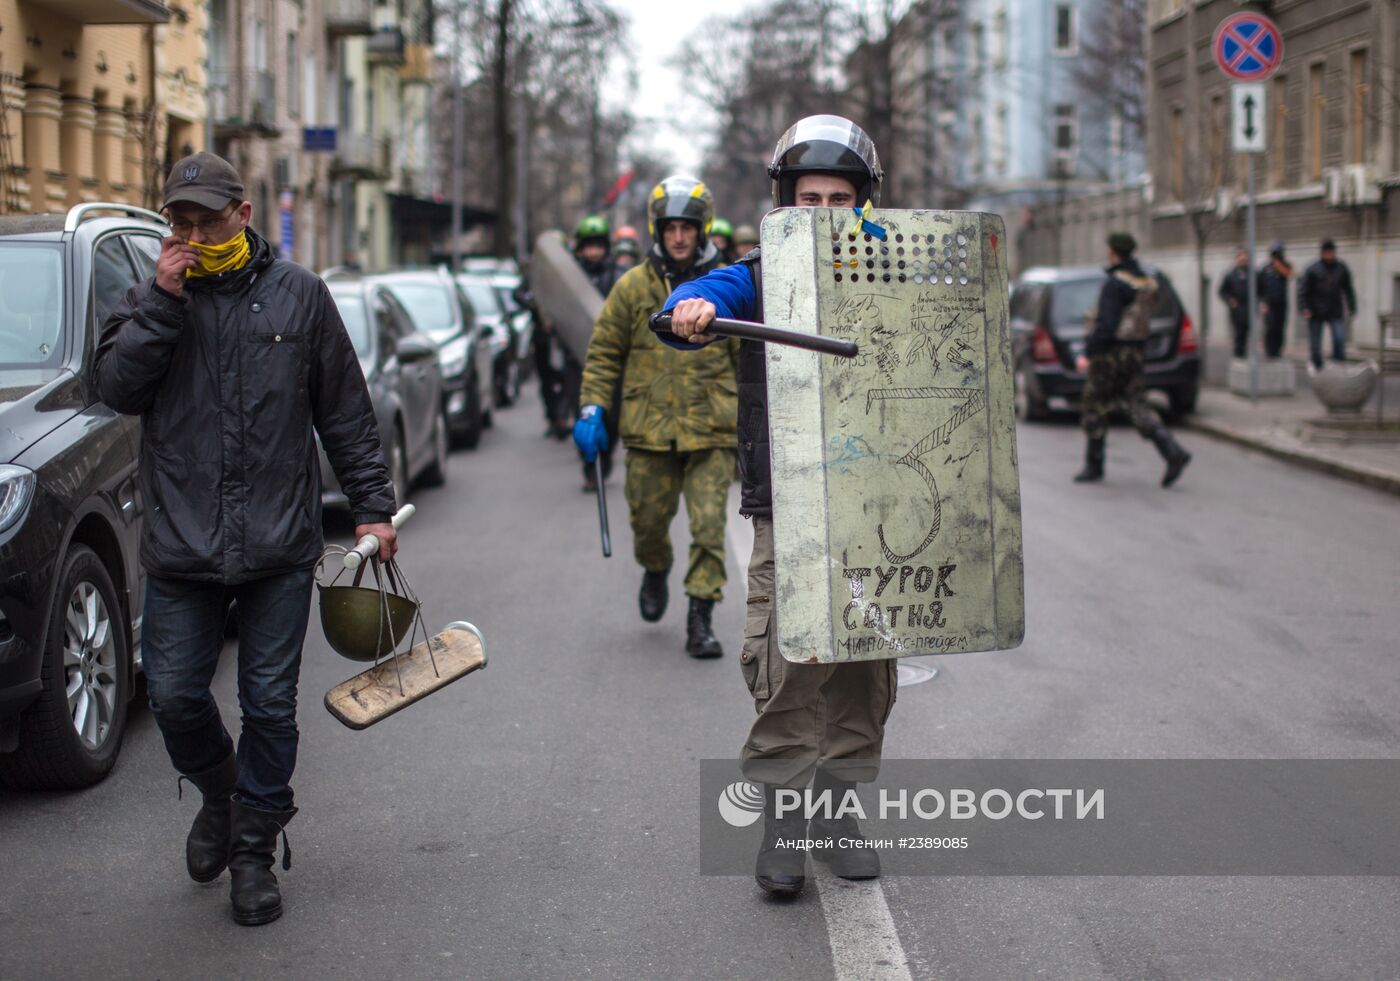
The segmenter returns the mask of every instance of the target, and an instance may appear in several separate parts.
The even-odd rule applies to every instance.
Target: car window
[[[1044,286],[1039,284],[1023,284],[1016,288],[1011,299],[1010,312],[1011,318],[1028,321],[1032,321],[1037,318],[1044,291]]]
[[[477,325],[478,318],[475,310],[471,302],[458,284],[454,283],[455,291],[461,308],[466,330],[469,334]]]
[[[102,240],[94,253],[92,298],[94,323],[100,329],[111,312],[129,289],[137,283],[138,277],[123,243],[123,236],[113,235]]]
[[[451,307],[453,297],[448,288],[439,283],[398,282],[388,285],[395,296],[409,312],[418,328],[427,332],[438,341],[451,336],[456,331],[455,320]]]
[[[1157,274],[1159,288],[1157,302],[1154,308],[1152,316],[1156,318],[1177,317],[1179,310],[1176,296],[1169,282],[1161,274]]]
[[[360,289],[331,289],[331,295],[352,342],[356,355],[362,359],[369,357],[372,351],[372,346],[364,301]]]
[[[59,248],[43,245],[0,245],[0,367],[33,367],[56,362],[63,356],[62,339],[64,304],[63,256]]]
[[[478,317],[496,317],[504,312],[494,289],[488,282],[467,279],[461,283],[462,288],[475,312]]]
[[[416,327],[411,317],[403,306],[398,301],[392,293],[385,291],[381,294],[385,304],[396,323],[395,336],[403,337],[416,332]]]
[[[161,250],[161,240],[158,236],[143,234],[132,234],[126,239],[132,248],[139,276],[143,279],[154,277],[156,264]]]
[[[1050,309],[1050,320],[1053,328],[1068,327],[1084,327],[1084,315],[1090,310],[1096,308],[1100,291],[1105,277],[1096,276],[1089,278],[1059,282],[1052,287]]]

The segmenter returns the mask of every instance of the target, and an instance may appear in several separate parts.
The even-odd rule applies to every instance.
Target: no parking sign
[[[1272,20],[1258,13],[1247,12],[1233,15],[1221,22],[1214,35],[1213,49],[1216,62],[1227,75],[1238,81],[1262,81],[1270,77],[1280,65],[1283,53],[1283,43],[1280,30]]]

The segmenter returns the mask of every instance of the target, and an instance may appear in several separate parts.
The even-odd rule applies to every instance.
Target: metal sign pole
[[[1247,253],[1248,306],[1247,331],[1250,400],[1257,403],[1259,391],[1259,353],[1256,335],[1258,318],[1257,314],[1256,249],[1255,196],[1255,153],[1248,153],[1247,158]]]

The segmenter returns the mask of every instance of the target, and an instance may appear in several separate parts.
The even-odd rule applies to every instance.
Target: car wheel
[[[423,474],[422,479],[425,486],[438,487],[446,484],[447,474],[448,440],[445,416],[440,410],[435,420],[432,437],[433,455],[431,462]]]
[[[83,545],[74,545],[64,558],[48,626],[39,697],[20,717],[20,747],[12,754],[0,757],[0,784],[17,789],[74,789],[89,786],[103,779],[113,767],[125,732],[130,691],[130,655],[127,626],[110,576],[95,552]]]
[[[1171,389],[1168,393],[1170,410],[1173,416],[1180,417],[1194,413],[1198,401],[1199,389],[1198,384]]]
[[[394,442],[390,451],[390,473],[396,500],[396,509],[402,507],[408,500],[410,485],[406,453],[402,435],[396,426]]]
[[[1041,399],[1035,397],[1032,392],[1032,385],[1024,368],[1019,366],[1014,373],[1014,400],[1015,412],[1018,419],[1025,422],[1041,421],[1048,418],[1050,414],[1047,404]]]
[[[480,385],[474,372],[466,378],[464,395],[465,401],[465,409],[453,430],[453,441],[455,445],[470,449],[476,447],[480,442],[483,426],[483,408],[481,402]]]

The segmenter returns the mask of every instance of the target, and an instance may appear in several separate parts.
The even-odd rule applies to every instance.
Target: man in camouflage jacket
[[[728,487],[735,476],[737,429],[736,341],[717,344],[698,355],[681,352],[661,343],[648,325],[650,315],[661,308],[672,289],[721,265],[721,258],[705,233],[714,212],[709,193],[699,181],[672,177],[655,187],[648,207],[653,244],[646,261],[624,274],[613,288],[596,323],[585,365],[575,439],[588,461],[607,448],[606,408],[620,376],[622,380],[620,435],[626,447],[626,491],[636,559],[645,568],[639,601],[642,618],[652,623],[663,617],[668,599],[667,577],[674,558],[668,530],[684,493],[692,538],[685,581],[689,604],[686,651],[695,658],[719,657],[723,650],[711,627],[711,614],[726,581],[724,543]]]

